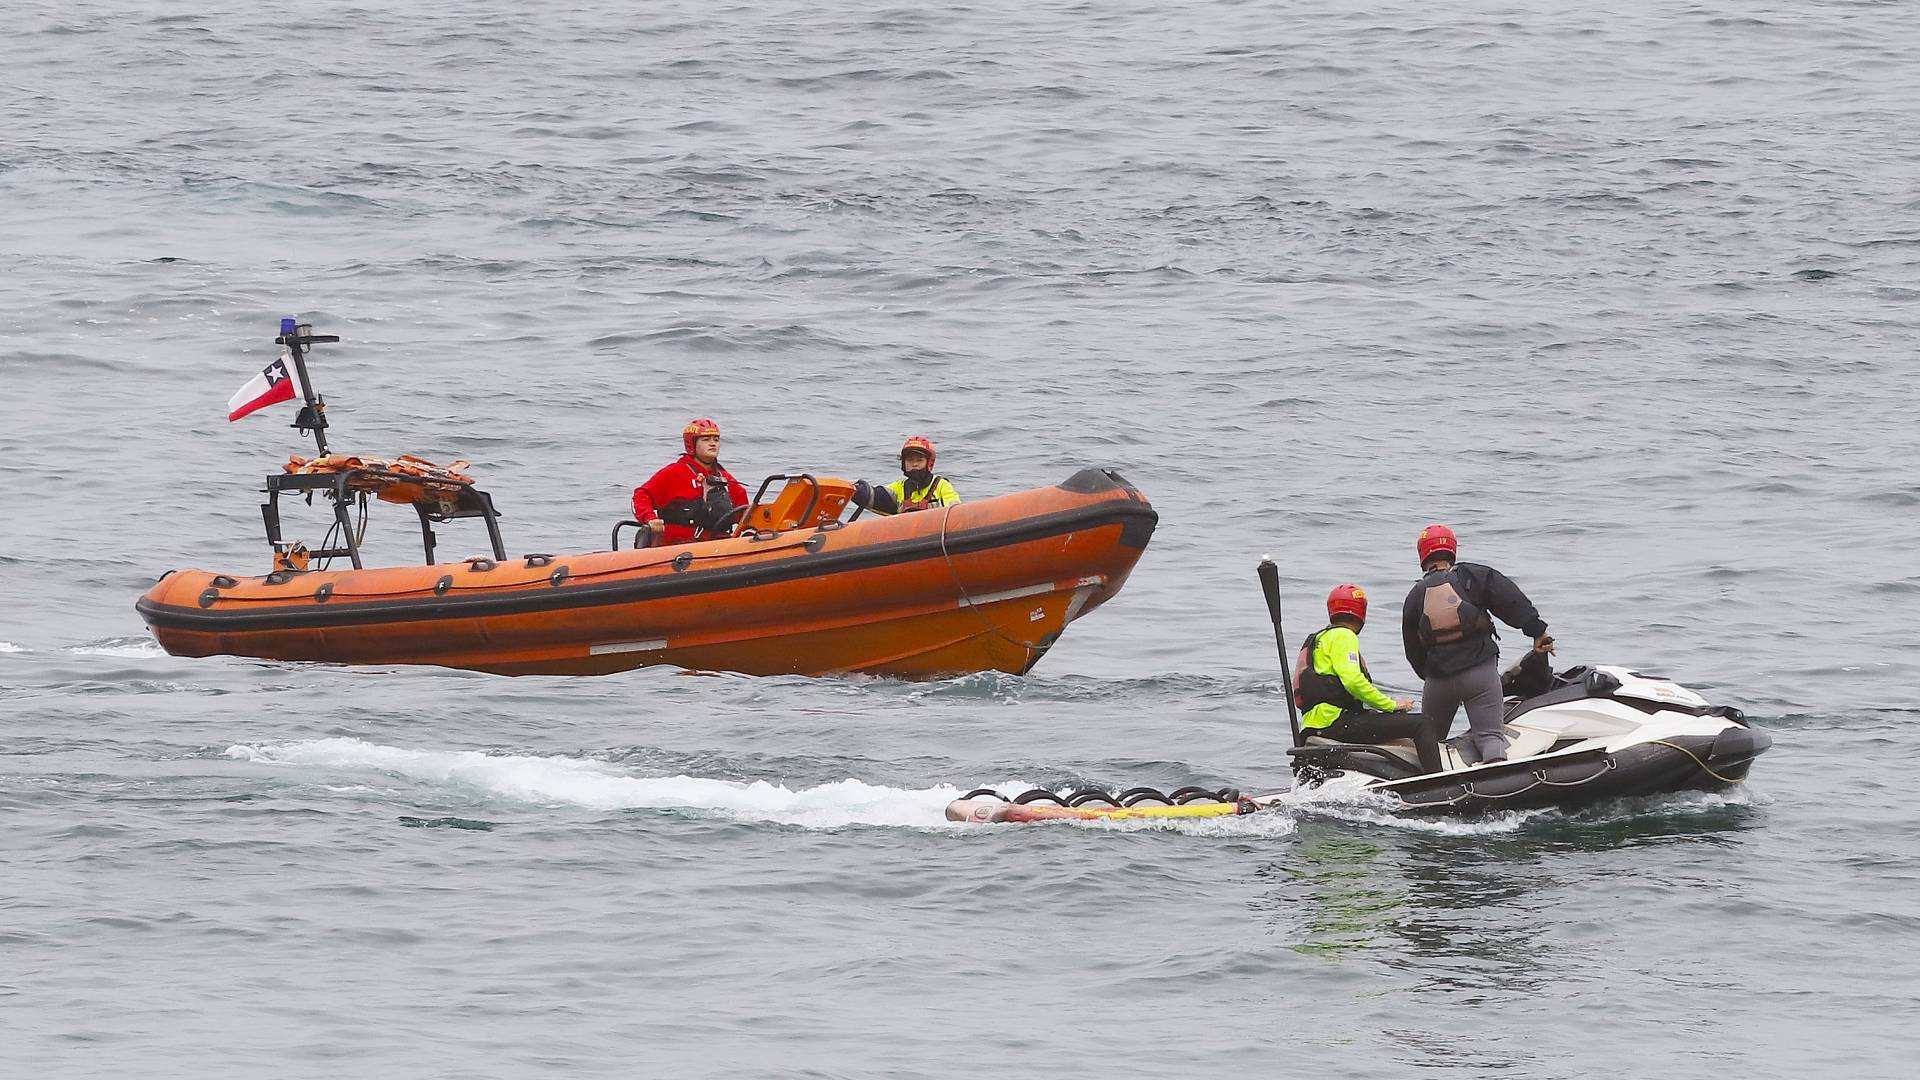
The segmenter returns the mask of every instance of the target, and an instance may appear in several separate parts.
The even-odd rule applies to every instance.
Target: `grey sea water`
[[[1913,792],[1920,298],[1920,25],[1904,3],[1382,3],[563,4],[203,5],[12,2],[0,54],[0,1073],[9,1076],[829,1077],[1215,1073],[1341,1077],[1912,1077],[1920,1006],[1920,798]],[[1122,595],[1075,627],[1034,674],[926,684],[639,673],[580,681],[168,658],[146,636],[131,603],[164,569],[264,570],[256,489],[300,442],[283,407],[228,425],[225,399],[270,357],[277,319],[293,313],[344,339],[314,356],[339,449],[465,459],[502,505],[513,552],[594,549],[691,416],[719,417],[731,468],[752,477],[796,467],[881,479],[902,436],[925,431],[968,497],[1054,482],[1089,462],[1116,467],[1156,501],[1162,526]],[[1525,586],[1552,624],[1566,662],[1616,662],[1668,674],[1749,712],[1777,741],[1740,791],[1556,813],[1427,824],[1309,799],[1248,819],[1171,827],[958,828],[941,822],[943,802],[973,784],[1285,784],[1285,720],[1255,561],[1281,562],[1297,641],[1333,583],[1361,582],[1389,609],[1412,579],[1414,534],[1434,520]],[[1411,687],[1389,617],[1364,637],[1383,682]]]

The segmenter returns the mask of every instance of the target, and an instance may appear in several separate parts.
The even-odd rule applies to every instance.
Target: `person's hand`
[[[1553,636],[1544,634],[1534,640],[1533,651],[1550,654],[1556,652]]]
[[[665,523],[662,519],[657,518],[644,522],[644,527],[651,533],[656,536],[663,535],[665,528]]]
[[[1397,711],[1410,713],[1418,710],[1416,704],[1412,699],[1397,699],[1395,704]]]
[[[872,486],[866,480],[856,480],[849,500],[857,506],[870,509],[872,501]]]

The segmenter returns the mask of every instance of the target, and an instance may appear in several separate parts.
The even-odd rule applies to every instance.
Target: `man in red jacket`
[[[684,454],[633,491],[633,517],[652,533],[654,545],[672,545],[729,536],[738,525],[741,515],[737,511],[749,502],[744,486],[718,463],[720,430],[716,422],[705,417],[690,422],[683,431]]]

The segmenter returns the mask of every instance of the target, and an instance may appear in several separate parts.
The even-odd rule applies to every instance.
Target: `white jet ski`
[[[1065,794],[1039,788],[1011,798],[991,788],[973,789],[946,809],[948,820],[985,823],[1114,818],[1191,817],[1251,814],[1288,801],[1296,793],[1315,790],[1385,795],[1409,812],[1464,813],[1543,807],[1573,808],[1607,800],[1695,790],[1717,791],[1743,782],[1755,758],[1771,746],[1771,736],[1750,727],[1740,709],[1718,705],[1668,679],[1610,666],[1579,666],[1554,674],[1548,653],[1535,649],[1503,677],[1508,758],[1483,764],[1471,736],[1465,734],[1441,745],[1443,770],[1424,774],[1412,740],[1378,744],[1340,743],[1304,732],[1301,744],[1289,750],[1294,776],[1293,790],[1245,796],[1236,789],[1181,788],[1169,794],[1139,787],[1115,794],[1093,788]],[[1286,686],[1293,686],[1281,618],[1277,568],[1270,557],[1259,564]]]
[[[1441,745],[1445,769],[1423,775],[1412,741],[1371,745],[1338,743],[1308,735],[1301,746],[1291,749],[1296,790],[1375,792],[1392,797],[1409,810],[1446,812],[1585,805],[1604,800],[1692,790],[1721,790],[1743,781],[1754,759],[1772,745],[1770,736],[1749,726],[1739,709],[1718,705],[1668,679],[1608,666],[1581,666],[1547,677],[1545,692],[1507,699],[1505,729],[1510,744],[1506,761],[1483,764],[1470,736],[1462,735]]]

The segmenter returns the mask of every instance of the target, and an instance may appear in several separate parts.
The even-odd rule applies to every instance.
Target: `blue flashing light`
[[[280,333],[283,335],[293,335],[296,331],[296,318],[283,318],[280,322]]]

